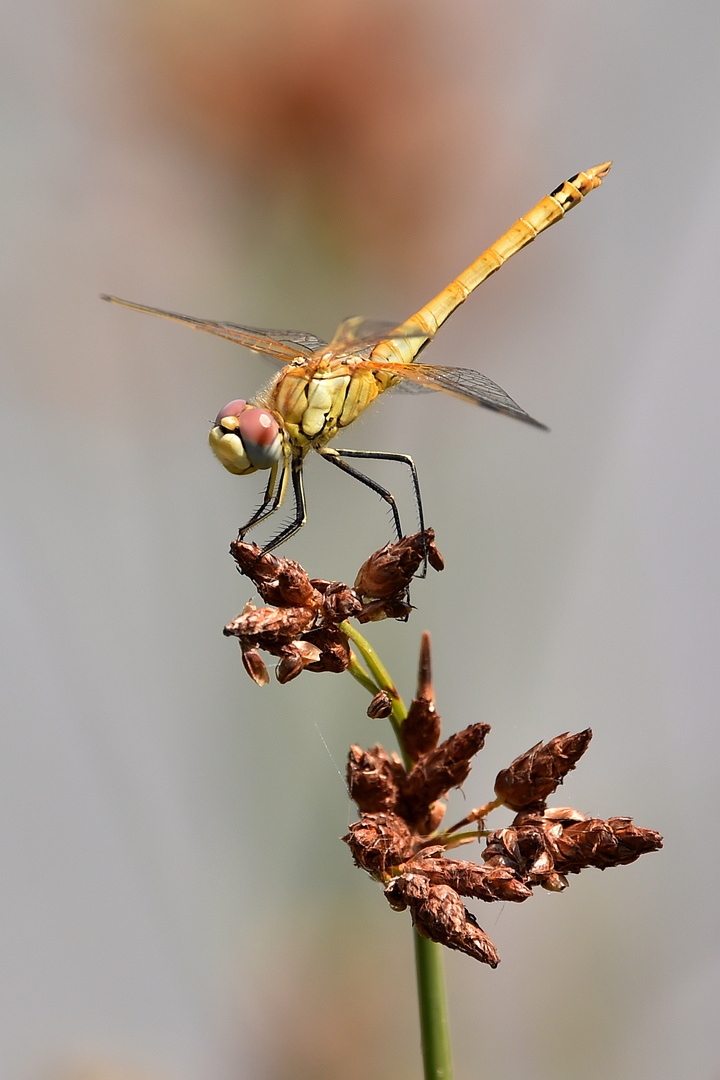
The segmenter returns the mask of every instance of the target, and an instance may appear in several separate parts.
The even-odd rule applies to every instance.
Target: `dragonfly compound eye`
[[[241,414],[248,408],[247,402],[242,399],[235,399],[227,404],[218,414],[215,421],[215,426],[223,426],[223,421],[230,420],[229,430],[233,430],[237,427],[231,422],[237,420]]]
[[[238,418],[239,432],[247,457],[255,468],[262,469],[271,468],[281,460],[283,455],[283,442],[278,423],[270,412],[261,408],[252,407],[246,409]]]
[[[236,399],[225,406],[219,413],[209,435],[209,443],[215,455],[224,467],[234,474],[243,475],[262,469],[269,469],[282,459],[283,442],[277,422],[269,411],[251,406],[243,399]]]

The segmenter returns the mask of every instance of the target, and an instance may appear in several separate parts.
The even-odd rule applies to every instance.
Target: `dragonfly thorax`
[[[265,402],[281,416],[295,450],[324,447],[340,430],[353,422],[385,387],[378,382],[375,372],[356,360],[350,364],[340,363],[328,369],[316,369],[312,374],[288,367],[280,373]]]

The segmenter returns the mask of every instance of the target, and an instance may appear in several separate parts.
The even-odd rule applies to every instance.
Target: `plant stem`
[[[414,930],[415,953],[424,1076],[425,1080],[452,1080],[452,1064],[443,965],[442,946],[422,936]]]
[[[425,1080],[452,1080],[452,1066],[443,964],[442,946],[413,931],[422,1051]],[[371,693],[383,688],[389,695],[393,703],[390,719],[408,772],[414,764],[405,751],[402,736],[402,725],[407,715],[407,710],[389,674],[368,642],[351,624],[346,621],[340,624],[340,629],[350,638],[370,670],[371,679],[356,660],[350,664],[350,673]]]
[[[373,648],[360,632],[347,621],[339,623],[339,629],[348,636],[363,657],[378,688],[384,690],[392,700],[392,712],[389,719],[395,733],[405,766],[408,771],[412,768],[413,762],[405,752],[402,737],[402,724],[407,715],[407,710],[402,701],[392,679]],[[367,684],[359,675],[355,665],[350,668],[351,674],[367,688]]]

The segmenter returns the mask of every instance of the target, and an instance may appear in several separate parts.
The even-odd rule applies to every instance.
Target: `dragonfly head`
[[[237,399],[227,404],[219,413],[209,435],[210,448],[227,471],[240,475],[248,474],[260,469],[270,469],[282,460],[284,447],[283,435],[275,418],[268,410],[250,405],[242,399]]]

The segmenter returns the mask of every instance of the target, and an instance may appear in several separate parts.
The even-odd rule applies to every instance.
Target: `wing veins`
[[[547,431],[547,426],[531,416],[520,406],[497,384],[480,372],[470,369],[442,365],[414,364],[398,364],[386,362],[382,367],[390,369],[404,382],[414,382],[427,389],[444,391],[464,401],[497,411]]]
[[[275,358],[287,363],[301,355],[308,358],[318,349],[326,347],[327,343],[313,334],[301,331],[264,329],[246,326],[239,324],[202,319],[136,303],[112,296],[103,295],[102,298],[129,308],[184,324],[244,346],[252,350]]]

